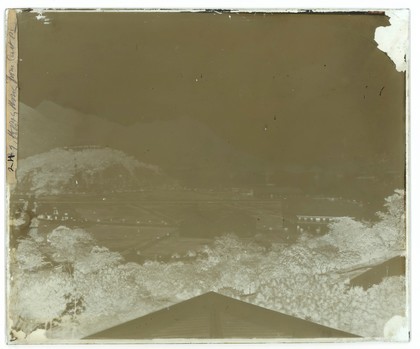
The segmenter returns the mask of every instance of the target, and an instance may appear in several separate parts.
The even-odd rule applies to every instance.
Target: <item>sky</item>
[[[234,147],[273,164],[283,163],[328,166],[345,166],[358,163],[387,163],[392,170],[404,171],[405,74],[396,71],[394,64],[377,46],[374,37],[376,27],[390,25],[386,15],[346,14],[328,14],[162,13],[45,13],[48,24],[36,18],[37,14],[25,12],[19,15],[20,101],[34,108],[44,101],[49,100],[62,106],[128,126],[138,123],[192,118],[202,123]]]

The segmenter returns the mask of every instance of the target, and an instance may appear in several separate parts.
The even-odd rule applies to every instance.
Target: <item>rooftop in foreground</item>
[[[91,335],[83,339],[109,340],[180,339],[248,339],[271,338],[309,339],[344,338],[354,338],[358,336],[275,311],[270,310],[212,292],[209,292],[144,316]]]

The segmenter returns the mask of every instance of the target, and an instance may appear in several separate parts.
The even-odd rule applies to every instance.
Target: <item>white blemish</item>
[[[47,339],[46,334],[46,330],[42,329],[37,329],[27,335],[26,339],[28,343],[33,342],[45,342]]]
[[[40,13],[36,16],[37,20],[45,20],[46,18],[47,17],[43,15],[42,12]]]
[[[378,27],[375,32],[375,40],[378,44],[379,49],[387,54],[394,63],[397,71],[402,72],[406,70],[407,66],[406,57],[408,53],[409,35],[409,10],[388,10],[384,12],[389,18],[390,26],[382,27]]]
[[[42,21],[45,24],[50,24],[50,19],[44,15],[44,14],[43,10],[34,10],[31,12],[35,12],[39,14],[36,17],[36,18],[38,21]]]
[[[403,342],[407,342],[409,339],[409,330],[407,318],[397,315],[391,318],[384,326],[384,335],[385,339],[393,341]]]

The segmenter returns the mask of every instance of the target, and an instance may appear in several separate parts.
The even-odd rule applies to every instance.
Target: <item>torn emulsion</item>
[[[38,21],[42,21],[45,24],[50,24],[50,19],[43,14],[45,13],[41,10],[34,10],[32,11],[38,13],[38,16],[37,14],[36,18]]]
[[[408,52],[409,28],[409,10],[388,10],[384,13],[389,17],[390,22],[390,26],[382,27],[377,27],[375,34],[375,40],[378,44],[378,48],[382,51],[385,52],[394,63],[397,71],[402,72],[406,71],[407,65],[406,57]]]

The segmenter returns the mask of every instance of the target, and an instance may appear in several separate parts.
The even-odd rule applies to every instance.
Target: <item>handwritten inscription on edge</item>
[[[16,181],[17,160],[18,142],[18,57],[18,32],[16,10],[8,10],[7,22],[6,45],[6,130],[6,150],[7,182],[10,184]]]

